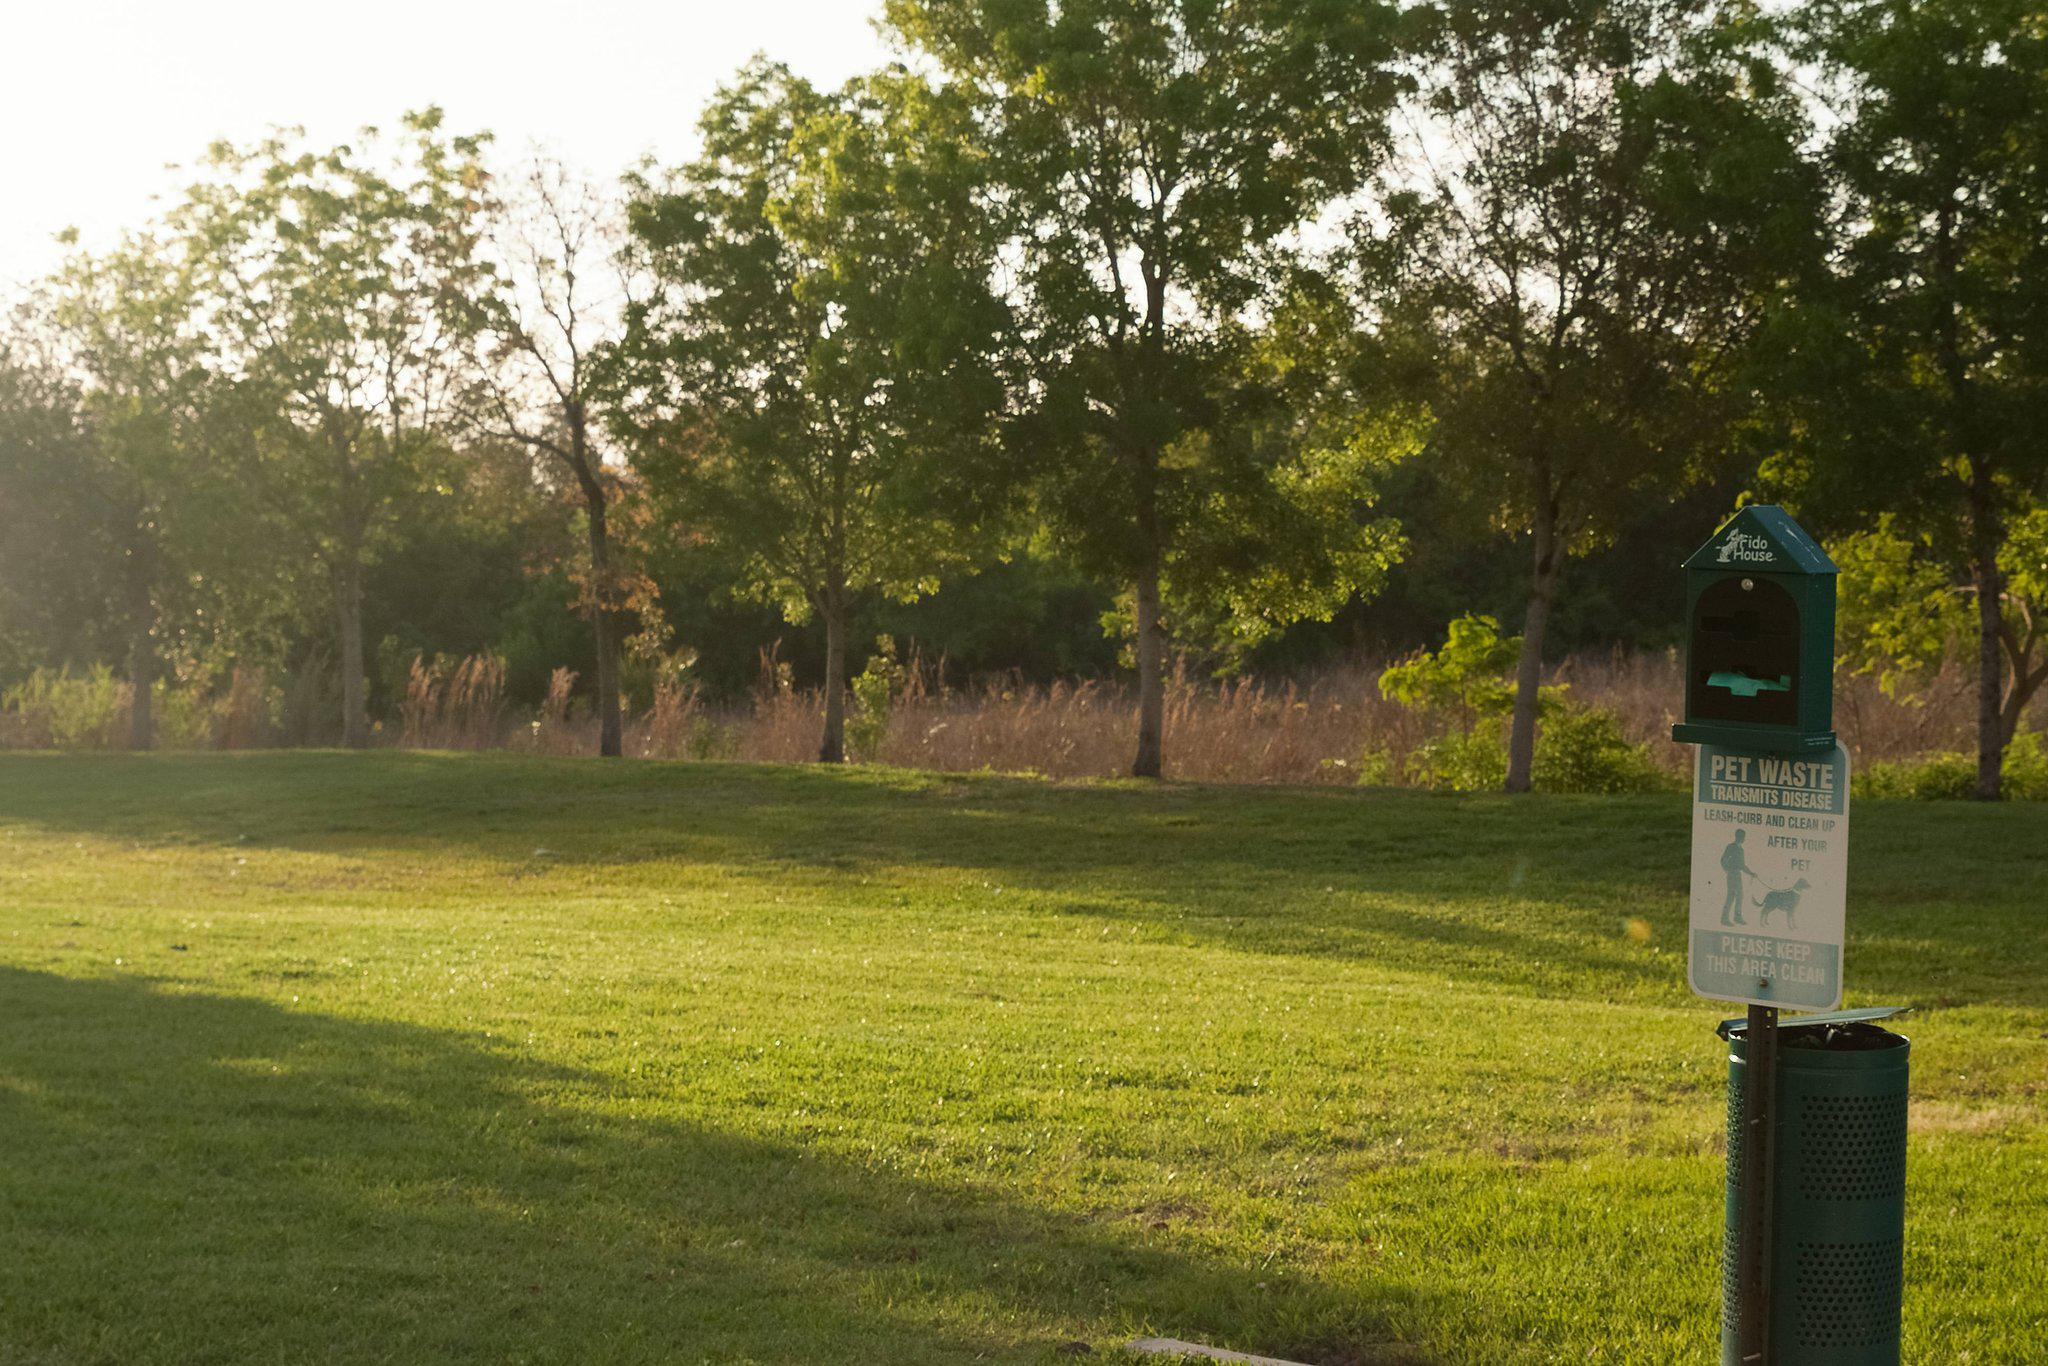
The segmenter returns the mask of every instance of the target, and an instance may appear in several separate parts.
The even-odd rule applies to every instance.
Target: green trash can
[[[1909,1040],[1878,1025],[1906,1007],[1883,1007],[1782,1019],[1779,1026],[1770,1283],[1770,1340],[1773,1363],[1783,1366],[1897,1366],[1900,1356]],[[1746,1020],[1724,1020],[1718,1031],[1729,1045],[1727,1181],[1723,1276],[1722,1355],[1724,1366],[1740,1366],[1738,1264],[1744,1119]]]

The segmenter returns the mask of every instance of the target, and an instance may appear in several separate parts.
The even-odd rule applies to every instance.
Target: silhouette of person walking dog
[[[1765,894],[1751,903],[1762,909],[1760,921],[1767,924],[1772,912],[1783,913],[1787,928],[1791,927],[1799,906],[1801,894],[1811,886],[1803,876],[1786,888],[1775,888],[1764,882],[1761,876],[1747,864],[1745,848],[1746,831],[1738,829],[1723,851],[1719,862],[1729,882],[1721,913],[1721,924],[1726,925],[1742,925],[1747,923],[1743,913],[1745,876],[1763,886]]]

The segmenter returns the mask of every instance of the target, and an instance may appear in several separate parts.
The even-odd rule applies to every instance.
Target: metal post
[[[1773,1102],[1776,1087],[1778,1015],[1776,1007],[1748,1005],[1745,1056],[1745,1137],[1742,1158],[1743,1201],[1739,1254],[1739,1338],[1743,1363],[1770,1366],[1770,1250],[1772,1226],[1772,1178],[1776,1121]]]

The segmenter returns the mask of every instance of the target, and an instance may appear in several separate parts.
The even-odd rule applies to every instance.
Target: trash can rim
[[[1909,1005],[1868,1007],[1820,1014],[1781,1017],[1779,1023],[1780,1031],[1838,1024],[1879,1021],[1893,1018],[1911,1010]],[[1747,1017],[1738,1017],[1722,1021],[1715,1032],[1726,1041],[1747,1033]]]

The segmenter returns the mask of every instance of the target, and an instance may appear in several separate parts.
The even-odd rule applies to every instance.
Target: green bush
[[[1600,794],[1640,793],[1675,788],[1680,781],[1655,765],[1648,745],[1630,743],[1622,732],[1618,716],[1598,707],[1560,706],[1546,717],[1539,731],[1532,780],[1539,791]]]
[[[205,749],[213,745],[219,703],[197,688],[170,689],[159,683],[152,693],[155,710],[155,742],[160,749]]]
[[[1434,653],[1422,652],[1381,672],[1379,687],[1382,696],[1447,724],[1447,732],[1414,748],[1402,771],[1409,784],[1441,790],[1478,791],[1503,787],[1508,756],[1501,723],[1514,709],[1514,686],[1505,676],[1521,656],[1521,637],[1503,637],[1493,616],[1468,614],[1450,623],[1444,645]],[[1663,782],[1644,749],[1627,745],[1613,716],[1600,710],[1574,708],[1566,701],[1563,685],[1542,686],[1538,696],[1539,736],[1534,777],[1537,787],[1560,791],[1640,791]],[[1371,750],[1360,759],[1360,783],[1385,767],[1374,768]]]
[[[116,677],[109,666],[99,665],[82,675],[42,669],[0,694],[0,744],[17,748],[122,749],[129,743],[130,685]],[[250,748],[276,743],[283,720],[284,694],[255,670],[235,669],[223,689],[215,689],[202,680],[179,682],[159,680],[152,690],[153,744],[160,749]]]
[[[14,715],[21,742],[30,748],[105,749],[118,747],[124,737],[128,697],[126,685],[115,678],[111,668],[102,663],[81,676],[65,671],[39,669],[0,696],[0,708]]]
[[[876,639],[877,653],[868,660],[863,672],[852,680],[853,707],[846,724],[847,742],[854,758],[868,762],[879,761],[887,734],[891,709],[906,680],[907,671],[898,658],[893,638],[884,634]]]
[[[1506,770],[1506,745],[1498,729],[1488,728],[1467,732],[1453,731],[1417,746],[1408,756],[1403,772],[1409,784],[1438,790],[1461,791],[1497,790],[1504,785]]]
[[[697,763],[738,758],[740,751],[740,737],[736,728],[705,718],[698,718],[689,730],[685,745],[685,756]]]
[[[1381,695],[1407,708],[1454,719],[1462,730],[1470,730],[1479,720],[1511,714],[1515,700],[1514,682],[1508,677],[1521,655],[1522,637],[1501,637],[1497,618],[1482,614],[1467,614],[1449,623],[1445,644],[1434,653],[1423,651],[1383,670],[1378,683]],[[1546,715],[1562,705],[1566,684],[1539,687],[1539,715]]]
[[[1521,637],[1502,638],[1496,617],[1468,613],[1449,623],[1445,645],[1435,652],[1421,652],[1382,671],[1378,684],[1381,695],[1407,708],[1455,717],[1461,730],[1470,731],[1478,719],[1508,714],[1513,704],[1513,691],[1503,676],[1514,667],[1521,650]]]
[[[1614,713],[1598,708],[1561,704],[1551,707],[1538,732],[1533,778],[1537,791],[1602,794],[1651,792],[1676,788],[1680,780],[1656,766],[1649,745],[1628,742]],[[1409,756],[1404,772],[1410,784],[1439,790],[1480,791],[1499,789],[1505,782],[1507,751],[1504,728],[1495,725],[1468,732],[1451,732],[1418,746]]]
[[[1978,761],[1974,753],[1945,751],[1917,758],[1874,764],[1855,779],[1854,792],[1857,797],[1917,800],[1968,800],[1975,794]],[[2020,732],[2007,748],[2003,778],[2003,792],[2009,800],[2048,801],[2048,746],[2039,732]]]
[[[1320,767],[1323,772],[1340,780],[1348,778],[1356,786],[1377,787],[1393,785],[1396,781],[1397,768],[1393,756],[1383,748],[1369,745],[1356,760],[1334,758],[1321,760]]]
[[[2010,799],[2035,801],[2048,800],[2048,745],[2040,733],[2020,732],[2007,750],[2004,768],[2004,791]]]
[[[1852,791],[1857,798],[1887,798],[1921,800],[1964,799],[1970,796],[1976,778],[1976,761],[1973,757],[1954,752],[1944,752],[1916,759],[1878,763],[1855,776]]]

